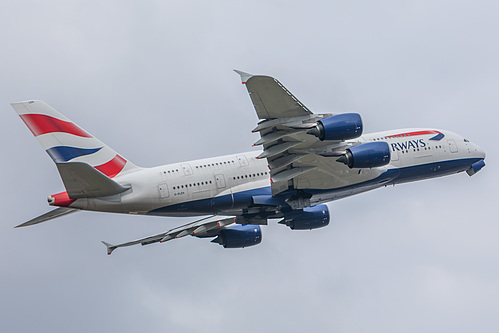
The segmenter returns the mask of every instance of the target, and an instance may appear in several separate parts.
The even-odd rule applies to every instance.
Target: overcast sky
[[[141,331],[202,332],[499,332],[499,230],[497,214],[499,177],[496,138],[499,104],[498,1],[273,1],[144,1],[4,1],[0,3],[0,130],[3,142],[0,242],[0,332],[136,332]],[[382,189],[330,203],[331,223],[327,228],[310,231],[293,231],[276,223],[263,228],[263,243],[247,249],[227,249],[193,237],[165,244],[121,249],[109,256],[100,241],[123,242],[167,230],[186,220],[82,212],[32,227],[13,230],[14,226],[49,210],[45,197],[64,189],[54,165],[8,103],[28,99],[42,99],[139,166],[151,166],[251,150],[258,136],[250,132],[258,121],[246,91],[232,68],[276,77],[315,113],[360,112],[367,132],[406,127],[426,127],[454,130],[487,151],[486,168],[472,178],[464,174]]]

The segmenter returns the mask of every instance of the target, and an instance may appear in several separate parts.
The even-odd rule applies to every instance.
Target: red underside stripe
[[[113,159],[108,162],[98,166],[93,167],[98,170],[107,176],[111,178],[112,178],[122,171],[127,161],[122,157],[120,155],[116,155]]]
[[[21,118],[33,134],[35,136],[37,136],[48,133],[59,132],[67,133],[82,137],[93,137],[87,133],[72,122],[63,121],[53,117],[45,115],[39,114],[23,114],[19,116],[22,117]]]
[[[431,134],[440,134],[440,132],[438,131],[432,130],[428,130],[426,131],[422,131],[410,132],[393,135],[387,136],[389,138],[405,136],[413,136]]]

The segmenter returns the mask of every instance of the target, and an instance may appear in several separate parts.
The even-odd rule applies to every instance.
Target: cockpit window
[[[469,140],[465,139],[464,138],[464,142],[469,142]]]

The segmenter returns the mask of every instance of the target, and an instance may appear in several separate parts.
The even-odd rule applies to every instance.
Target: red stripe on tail
[[[33,134],[34,136],[38,136],[44,134],[56,132],[60,132],[67,133],[82,137],[93,137],[87,133],[72,122],[63,121],[53,117],[45,115],[39,114],[23,114],[19,116],[22,117],[21,118]]]
[[[116,155],[112,160],[101,165],[93,167],[98,170],[110,178],[114,177],[122,171],[127,161],[122,157],[120,155]]]

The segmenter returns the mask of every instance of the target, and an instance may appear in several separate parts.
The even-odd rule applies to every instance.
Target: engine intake
[[[336,160],[345,164],[350,168],[369,168],[378,167],[386,165],[390,162],[390,149],[388,143],[384,142],[370,142],[348,148],[346,153]]]
[[[262,240],[262,236],[261,229],[259,225],[236,225],[231,227],[221,230],[217,238],[213,239],[212,242],[217,243],[221,245],[225,248],[242,248],[251,246],[259,244]]]
[[[326,140],[345,140],[357,138],[362,135],[363,128],[361,116],[356,113],[345,113],[325,118],[318,121],[315,127],[306,133],[317,136],[321,141]]]
[[[329,211],[327,205],[323,204],[319,204],[319,205],[308,207],[301,210],[293,211],[288,213],[284,215],[284,219],[278,223],[285,224],[293,230],[309,230],[324,227],[328,225],[330,220],[330,216]]]

